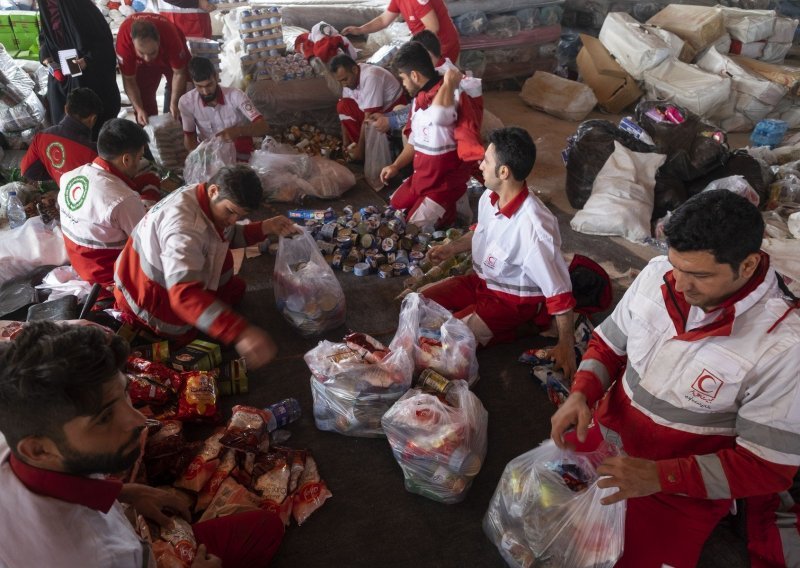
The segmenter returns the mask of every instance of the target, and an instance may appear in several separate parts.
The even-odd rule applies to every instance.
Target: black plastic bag
[[[684,202],[688,199],[689,195],[684,182],[673,176],[659,171],[656,175],[656,182],[654,190],[654,206],[652,218],[654,220],[662,218],[669,211],[673,211]]]
[[[615,140],[633,152],[648,153],[655,151],[653,147],[639,140],[631,134],[618,128],[615,124],[608,121],[592,119],[580,124],[575,134],[568,139],[568,149],[566,185],[566,193],[571,206],[577,209],[582,209],[591,194],[594,180],[614,150]]]
[[[762,169],[761,164],[744,150],[736,150],[724,165],[715,169],[710,173],[687,184],[688,195],[692,196],[704,190],[707,185],[713,181],[727,177],[737,175],[742,175],[758,194],[762,208],[767,202],[770,180],[767,173]]]

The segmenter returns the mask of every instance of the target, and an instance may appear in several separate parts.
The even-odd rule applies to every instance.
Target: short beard
[[[128,443],[116,452],[107,454],[82,453],[74,449],[65,441],[59,444],[59,450],[62,454],[64,471],[69,474],[85,476],[95,474],[112,474],[126,471],[135,464],[141,453],[141,448],[137,447],[124,454],[124,448],[139,440],[144,427],[140,427],[134,433]]]
[[[219,87],[217,87],[213,93],[209,95],[200,95],[201,99],[204,103],[209,103],[213,101],[217,98],[218,92]]]

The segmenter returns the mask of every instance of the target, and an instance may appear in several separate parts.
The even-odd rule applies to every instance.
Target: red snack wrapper
[[[158,540],[152,543],[151,548],[158,568],[187,568],[187,566],[181,559],[173,546],[167,542],[162,540]]]
[[[357,352],[362,358],[371,363],[378,363],[390,353],[386,347],[374,338],[364,333],[350,333],[344,337],[345,342],[349,348]]]
[[[136,357],[129,357],[127,363],[127,369],[130,373],[137,374],[144,374],[175,392],[180,392],[182,385],[182,379],[181,374],[163,364]]]
[[[135,406],[154,404],[160,406],[168,403],[172,394],[170,389],[157,380],[154,376],[142,373],[138,374],[128,374],[128,393],[131,399],[131,403]]]
[[[300,476],[299,487],[293,498],[293,508],[292,513],[299,526],[303,524],[314,511],[321,507],[324,502],[333,495],[332,494],[325,483],[320,476],[315,461],[309,452],[306,458],[304,473]]]
[[[291,517],[292,499],[288,498],[288,485],[290,480],[291,470],[286,456],[278,452],[270,452],[267,459],[257,464],[254,468],[253,473],[256,480],[254,486],[255,491],[263,498],[259,506],[278,515],[284,523],[284,525],[288,525]],[[270,468],[266,471],[262,471],[266,468]]]
[[[197,543],[191,526],[187,521],[180,517],[173,517],[173,526],[168,529],[162,529],[160,538],[169,543],[173,547],[175,552],[185,567],[189,568],[194,560],[197,547]]]
[[[275,419],[269,412],[256,408],[237,404],[233,409],[232,417],[220,441],[222,445],[243,452],[254,452],[259,451],[266,452],[269,447],[269,431],[270,423],[275,423]]]
[[[219,417],[217,402],[217,388],[214,374],[206,371],[189,371],[181,374],[181,379],[185,382],[179,396],[178,411],[177,416],[178,420],[194,420],[217,421]]]
[[[220,454],[218,464],[216,469],[198,495],[197,503],[195,507],[195,512],[204,511],[209,506],[223,482],[227,479],[236,465],[235,454],[233,450],[224,449]]]
[[[237,513],[259,509],[261,498],[248,490],[231,477],[227,477],[220,486],[215,497],[199,520],[201,522],[214,518],[226,516]]]
[[[24,322],[10,321],[2,321],[0,324],[0,341],[12,341],[21,333],[24,327]]]
[[[217,469],[219,462],[218,457],[222,447],[220,442],[223,432],[219,431],[206,440],[202,449],[191,461],[179,479],[175,482],[175,487],[187,489],[191,491],[198,492],[203,488]]]
[[[145,448],[145,459],[151,459],[158,458],[163,456],[177,454],[184,444],[183,429],[182,423],[174,420],[161,422],[159,427],[151,429],[150,425],[153,421],[148,420],[148,436]]]

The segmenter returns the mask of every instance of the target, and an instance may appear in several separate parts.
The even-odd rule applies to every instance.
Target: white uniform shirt
[[[343,88],[342,97],[354,99],[361,110],[378,109],[385,111],[391,110],[390,106],[399,98],[402,92],[402,87],[400,83],[391,72],[379,66],[367,64],[359,64],[360,72],[359,86],[355,89]]]
[[[194,89],[184,94],[179,101],[179,107],[184,133],[191,135],[196,134],[201,141],[211,138],[226,129],[256,121],[262,117],[247,95],[239,89],[219,86],[217,104],[212,106],[204,103],[198,91]]]

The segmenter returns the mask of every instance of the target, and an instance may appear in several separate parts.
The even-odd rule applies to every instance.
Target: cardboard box
[[[131,355],[140,358],[155,362],[167,362],[170,357],[168,340],[159,342],[131,347]]]
[[[638,100],[643,94],[636,82],[614,59],[598,39],[584,34],[580,34],[583,46],[577,57],[577,67],[584,82],[592,88],[598,101],[599,106],[611,113],[619,113],[625,108]]]
[[[772,64],[740,56],[730,55],[731,59],[747,70],[787,88],[791,96],[797,97],[800,93],[800,68],[792,66]]]
[[[218,368],[221,363],[221,350],[219,345],[209,342],[201,340],[196,340],[177,351],[171,359],[170,364],[173,368],[179,371],[185,371],[196,370],[209,371]]]
[[[229,362],[221,366],[219,376],[217,380],[218,390],[219,394],[225,396],[248,393],[248,378],[246,372],[246,364],[244,359],[240,358]]]

